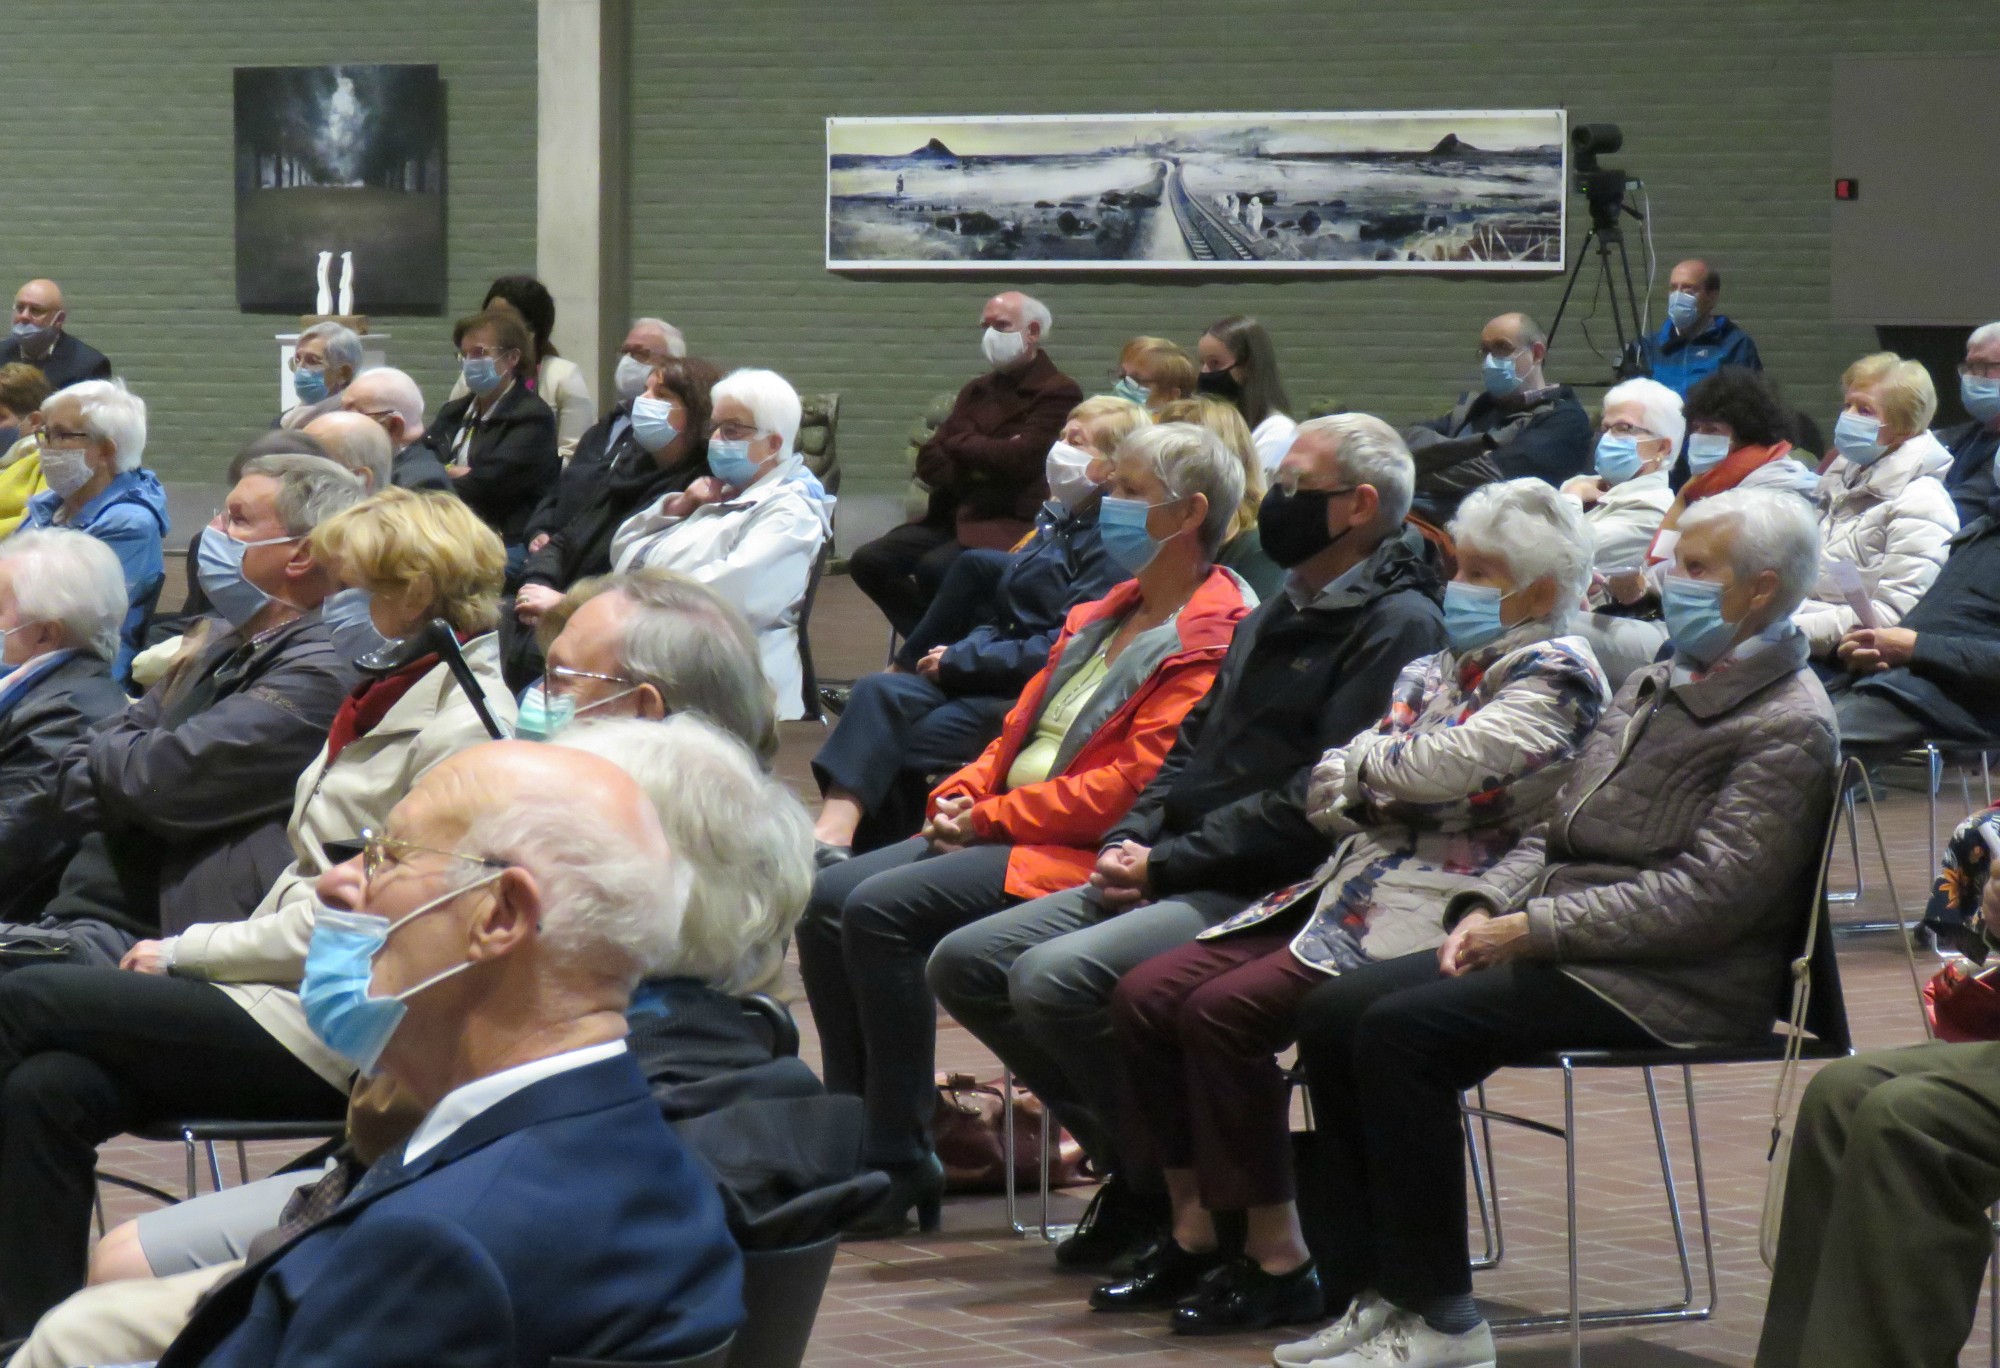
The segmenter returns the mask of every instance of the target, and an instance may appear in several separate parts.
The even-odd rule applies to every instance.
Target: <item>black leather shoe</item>
[[[1073,1233],[1055,1245],[1056,1266],[1068,1269],[1105,1268],[1152,1245],[1164,1233],[1171,1211],[1165,1194],[1136,1193],[1122,1175],[1114,1174],[1097,1189]]]
[[[816,870],[822,870],[852,858],[852,846],[839,846],[819,841],[815,841],[814,865]]]
[[[1184,1250],[1169,1236],[1160,1239],[1139,1256],[1130,1279],[1099,1286],[1090,1293],[1089,1303],[1093,1310],[1106,1312],[1171,1308],[1194,1289],[1204,1276],[1223,1265],[1224,1257],[1218,1250],[1192,1254]]]
[[[852,691],[852,685],[825,685],[818,688],[819,700],[824,711],[835,717],[843,715]]]
[[[842,1232],[843,1240],[860,1240],[890,1238],[907,1233],[911,1226],[911,1209],[915,1207],[917,1228],[923,1233],[935,1233],[941,1228],[941,1208],[945,1185],[945,1172],[940,1160],[934,1153],[910,1167],[883,1170],[890,1175],[891,1184],[876,1206],[849,1224]]]
[[[1174,1310],[1171,1323],[1174,1333],[1186,1335],[1208,1335],[1322,1321],[1325,1317],[1324,1296],[1315,1265],[1309,1260],[1285,1274],[1269,1274],[1248,1257],[1240,1257],[1205,1281]]]

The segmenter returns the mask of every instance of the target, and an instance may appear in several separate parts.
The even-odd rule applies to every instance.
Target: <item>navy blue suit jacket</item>
[[[474,1119],[377,1190],[358,1190],[335,1212],[217,1289],[160,1361],[161,1368],[353,1368],[542,1368],[552,1356],[651,1362],[703,1352],[733,1333],[742,1320],[741,1263],[713,1183],[669,1129],[630,1054],[535,1082]]]

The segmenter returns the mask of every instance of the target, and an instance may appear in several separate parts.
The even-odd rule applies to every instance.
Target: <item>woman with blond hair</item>
[[[1156,415],[1159,422],[1191,422],[1216,434],[1244,466],[1244,498],[1228,530],[1216,563],[1235,571],[1250,583],[1261,601],[1270,598],[1282,588],[1285,572],[1263,552],[1257,516],[1267,490],[1267,472],[1249,425],[1235,404],[1206,394],[1169,403],[1161,407]]]

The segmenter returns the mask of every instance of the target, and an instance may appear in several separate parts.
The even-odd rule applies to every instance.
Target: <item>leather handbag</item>
[[[1949,961],[1926,983],[1922,991],[1924,1010],[1936,1039],[1958,1043],[2000,1041],[2000,981],[1995,978],[2000,962],[1982,969],[1964,960]]]
[[[933,1118],[933,1147],[945,1170],[947,1192],[996,1192],[1005,1189],[1006,1174],[1003,1130],[1008,1109],[1013,1113],[1016,1187],[1038,1189],[1040,1183],[1042,1102],[1024,1089],[1003,1090],[1003,1079],[979,1082],[972,1075],[943,1073],[937,1076],[938,1097]],[[1051,1127],[1050,1187],[1062,1188],[1086,1181],[1086,1161],[1081,1148],[1061,1127]]]

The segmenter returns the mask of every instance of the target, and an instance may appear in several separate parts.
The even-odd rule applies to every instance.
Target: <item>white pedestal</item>
[[[299,402],[293,388],[290,364],[300,335],[297,331],[275,335],[279,348],[278,372],[279,394],[279,414],[286,412]],[[380,344],[389,341],[392,335],[385,332],[372,332],[361,336],[363,347],[362,370],[386,365],[386,351]]]

